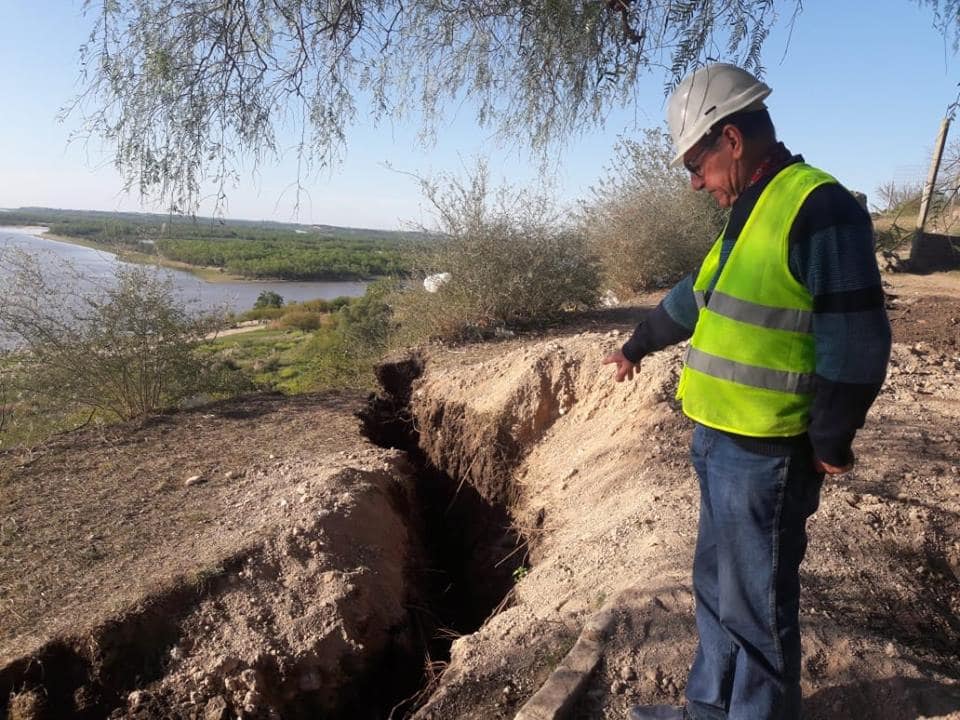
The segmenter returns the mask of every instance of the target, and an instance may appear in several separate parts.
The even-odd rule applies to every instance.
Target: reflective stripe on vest
[[[698,309],[698,318],[677,391],[686,415],[705,425],[738,434],[760,437],[788,436],[805,432],[808,422],[816,360],[812,331],[813,299],[809,291],[794,278],[787,264],[789,235],[794,218],[811,190],[823,184],[837,182],[829,174],[798,162],[781,170],[761,193],[721,271],[719,262],[724,233],[719,237],[701,265],[693,289]]]
[[[729,360],[705,352],[689,346],[686,356],[686,364],[691,368],[720,379],[754,387],[788,393],[809,393],[812,389],[813,378],[811,373],[800,373],[777,370],[750,365]]]
[[[801,309],[793,309],[777,308],[749,302],[715,290],[711,295],[708,307],[713,312],[742,322],[767,328],[807,333],[812,331],[812,312]]]

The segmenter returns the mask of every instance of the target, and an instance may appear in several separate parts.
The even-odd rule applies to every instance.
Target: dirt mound
[[[354,414],[364,403],[356,394],[297,398],[255,398],[158,419],[146,426],[67,436],[29,456],[3,455],[3,561],[0,567],[4,613],[0,659],[0,691],[12,717],[218,718],[246,713],[249,717],[299,717],[302,710],[353,714],[351,708],[378,707],[396,687],[406,690],[420,678],[418,666],[391,673],[372,697],[365,686],[385,665],[398,665],[418,642],[408,608],[422,600],[408,580],[424,563],[416,532],[410,471],[400,453],[373,447],[360,436]]]

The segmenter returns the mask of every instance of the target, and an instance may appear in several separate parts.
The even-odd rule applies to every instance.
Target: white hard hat
[[[668,102],[667,117],[669,127],[677,152],[672,165],[678,165],[686,153],[721,119],[739,111],[759,110],[765,108],[763,101],[772,91],[770,87],[739,67],[724,62],[701,67],[683,79],[671,96]]]

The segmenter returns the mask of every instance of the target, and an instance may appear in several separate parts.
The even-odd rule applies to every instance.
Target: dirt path
[[[204,338],[209,340],[252,332],[257,330],[264,329],[268,325],[254,321],[238,325],[240,326],[219,330],[209,334]]]

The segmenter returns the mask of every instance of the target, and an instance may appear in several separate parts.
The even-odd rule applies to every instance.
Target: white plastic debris
[[[438,291],[442,285],[450,281],[451,277],[451,274],[447,272],[441,272],[424,277],[423,284],[424,288],[427,292],[434,293]]]

